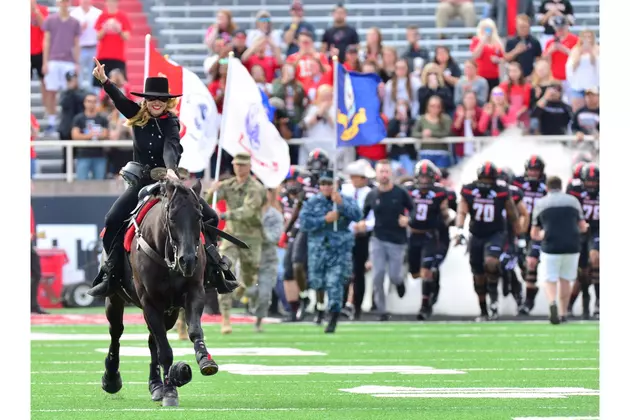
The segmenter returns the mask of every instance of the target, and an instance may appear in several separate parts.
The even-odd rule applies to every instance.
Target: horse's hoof
[[[114,394],[118,392],[122,387],[122,381],[120,373],[118,371],[114,374],[110,374],[106,371],[102,377],[102,389],[106,392],[110,394]]]
[[[177,391],[175,389],[171,389],[166,391],[162,400],[162,406],[165,407],[175,407],[179,406],[179,402],[178,395]]]
[[[191,381],[192,377],[192,372],[191,367],[187,364],[183,362],[178,362],[171,366],[169,370],[168,376],[174,386],[181,387],[187,384]]]
[[[159,382],[150,383],[149,385],[149,389],[151,394],[152,401],[160,401],[163,399],[164,395],[164,387],[162,382],[161,381]]]
[[[202,375],[206,376],[210,376],[215,374],[218,372],[219,368],[215,361],[211,359],[205,358],[199,362],[199,367],[202,374]]]

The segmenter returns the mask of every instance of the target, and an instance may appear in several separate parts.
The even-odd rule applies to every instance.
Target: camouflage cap
[[[235,164],[250,164],[251,162],[251,158],[249,154],[245,153],[237,153],[234,157],[232,162]]]

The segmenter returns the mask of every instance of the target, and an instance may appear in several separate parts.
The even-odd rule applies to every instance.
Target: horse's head
[[[202,213],[199,201],[199,195],[201,191],[201,184],[198,179],[191,189],[177,181],[166,180],[163,186],[163,192],[166,197],[165,216],[165,221],[168,239],[173,250],[174,264],[173,268],[179,271],[186,277],[191,277],[196,270],[202,222]]]

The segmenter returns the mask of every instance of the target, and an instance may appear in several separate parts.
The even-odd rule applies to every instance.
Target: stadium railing
[[[67,182],[74,182],[74,148],[78,147],[83,148],[89,147],[106,148],[131,148],[133,144],[133,140],[107,140],[103,141],[79,140],[35,140],[30,143],[37,149],[46,147],[57,148],[65,147],[66,159],[66,173],[59,175],[64,175]],[[414,144],[418,150],[422,144],[436,144],[473,143],[475,153],[481,150],[483,145],[497,140],[499,137],[488,137],[475,137],[471,139],[460,137],[449,137],[441,139],[392,138],[385,139],[378,144],[393,145]],[[537,142],[553,142],[557,143],[561,142],[569,144],[578,144],[575,135],[564,135],[562,136],[521,136],[525,139]],[[287,142],[291,145],[301,145],[307,140],[313,139],[292,139]],[[598,141],[594,136],[585,136],[584,142],[593,142]],[[208,168],[205,172],[207,181],[210,179],[210,162],[208,162]]]

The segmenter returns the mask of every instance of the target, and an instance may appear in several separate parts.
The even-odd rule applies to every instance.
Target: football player
[[[306,167],[309,175],[301,179],[302,190],[295,201],[292,215],[285,228],[285,232],[281,240],[285,240],[290,234],[293,238],[291,252],[285,253],[285,259],[290,258],[286,265],[291,265],[292,269],[290,273],[286,274],[284,285],[286,298],[291,308],[290,321],[302,320],[306,314],[305,310],[309,303],[307,292],[306,268],[307,260],[307,246],[306,233],[299,231],[298,216],[304,202],[319,192],[318,182],[320,173],[328,169],[329,161],[328,155],[321,149],[314,149],[309,155]]]
[[[531,215],[536,202],[547,194],[546,179],[544,170],[546,165],[540,156],[534,155],[525,163],[525,174],[514,179],[513,185],[519,187],[523,192],[523,201],[529,215],[531,224]],[[533,307],[538,290],[536,285],[537,279],[537,271],[540,254],[540,241],[534,241],[528,236],[532,226],[528,226],[525,232],[525,238],[529,247],[525,265],[521,265],[521,270],[526,283],[526,295],[524,304],[519,308],[519,312],[524,315],[528,315]]]
[[[523,304],[522,285],[516,274],[515,269],[518,264],[519,259],[524,255],[524,251],[526,247],[526,241],[523,235],[517,238],[512,235],[513,229],[508,223],[507,233],[508,239],[506,250],[501,257],[501,262],[503,286],[503,296],[506,297],[511,293],[519,307]],[[519,223],[523,232],[529,225],[529,215],[523,201],[524,196],[522,190],[514,185],[512,185],[514,180],[514,173],[508,168],[500,168],[498,177],[508,185],[511,195],[519,214]]]
[[[458,232],[455,245],[460,245],[465,242],[464,231],[464,224],[468,215],[471,216],[469,226],[470,235],[468,247],[475,291],[478,296],[481,314],[475,321],[493,320],[498,318],[498,279],[500,275],[500,258],[506,243],[506,217],[514,230],[514,235],[518,236],[521,232],[520,225],[518,221],[518,213],[507,184],[498,179],[498,169],[492,162],[486,162],[477,170],[478,180],[463,186],[460,193],[461,197],[458,206],[456,224]],[[490,294],[490,313],[489,313],[485,294]]]
[[[416,164],[415,169],[416,182],[408,190],[414,203],[414,207],[409,216],[410,220],[408,225],[410,233],[408,245],[408,255],[409,271],[414,279],[420,278],[422,282],[422,303],[420,311],[417,317],[418,320],[426,320],[432,315],[433,297],[435,290],[435,284],[432,269],[434,267],[439,244],[439,229],[441,225],[447,226],[451,221],[448,204],[448,198],[445,189],[435,182],[437,175],[438,169],[430,160],[421,160]]]

